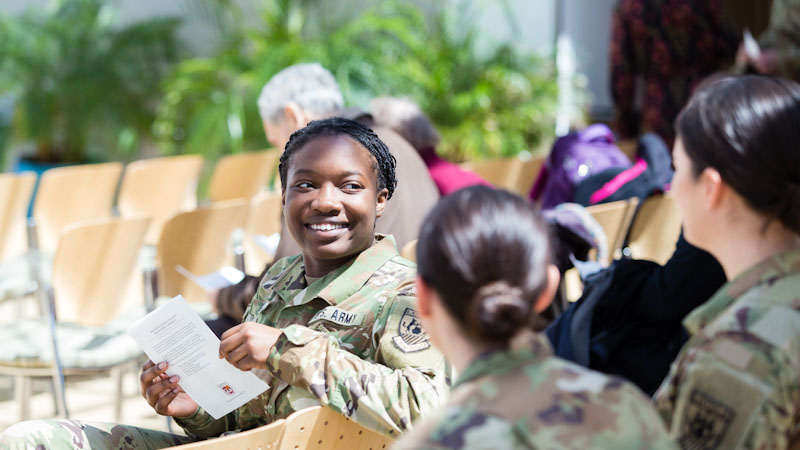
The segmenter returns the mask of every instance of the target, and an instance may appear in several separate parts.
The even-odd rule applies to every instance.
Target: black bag
[[[545,330],[558,356],[599,371],[625,377],[651,396],[668,372],[670,365],[687,339],[681,322],[686,315],[713,295],[726,280],[721,267],[711,255],[687,243],[681,235],[671,259],[663,267],[651,261],[626,259],[617,260],[609,267],[588,277],[585,281],[583,295]]]

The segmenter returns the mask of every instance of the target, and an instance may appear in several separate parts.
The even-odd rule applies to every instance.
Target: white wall
[[[586,75],[588,84],[590,112],[594,115],[603,117],[609,114],[613,106],[610,94],[610,88],[608,57],[608,48],[610,41],[612,12],[618,0],[557,0],[562,2],[561,30],[571,40],[577,59],[578,71]]]

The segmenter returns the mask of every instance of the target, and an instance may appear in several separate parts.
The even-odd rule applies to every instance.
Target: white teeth
[[[346,228],[346,224],[312,224],[308,226],[313,230],[318,231],[331,231],[337,229]]]

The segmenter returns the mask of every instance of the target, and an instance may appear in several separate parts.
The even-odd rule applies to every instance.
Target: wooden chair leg
[[[24,421],[30,419],[30,403],[32,392],[32,385],[30,377],[23,375],[14,375],[15,400],[18,402],[18,415],[19,421]]]

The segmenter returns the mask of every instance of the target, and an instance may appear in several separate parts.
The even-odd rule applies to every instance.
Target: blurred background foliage
[[[0,17],[0,151],[12,141],[27,146],[23,151],[28,159],[46,163],[69,163],[84,162],[88,159],[127,159],[137,156],[142,137],[150,136],[156,106],[161,96],[160,83],[170,64],[178,59],[178,43],[174,33],[181,21],[174,18],[157,18],[122,26],[117,23],[114,4],[100,0],[59,0],[51,3],[48,8],[32,9],[18,17]]]
[[[456,161],[513,155],[549,145],[554,131],[558,92],[552,59],[517,53],[509,44],[485,45],[462,1],[436,2],[383,1],[366,3],[317,0],[262,0],[256,3],[233,0],[184,0],[187,13],[213,27],[218,45],[206,57],[189,57],[175,37],[179,18],[156,18],[121,26],[115,18],[114,0],[55,0],[51,9],[34,11],[15,17],[0,17],[0,149],[26,144],[37,160],[80,162],[88,159],[129,160],[142,156],[142,148],[155,146],[164,154],[198,153],[212,162],[223,154],[268,147],[255,103],[261,88],[277,71],[293,63],[318,61],[335,74],[348,105],[366,107],[371,98],[378,95],[408,96],[417,101],[436,123],[443,137],[439,152]]]
[[[159,105],[154,131],[160,145],[168,153],[201,153],[214,160],[220,154],[267,147],[255,102],[260,89],[276,72],[289,65],[301,62],[318,61],[336,76],[348,105],[366,107],[370,98],[377,95],[408,96],[417,101],[441,130],[443,138],[438,151],[447,157],[456,160],[509,156],[536,149],[552,139],[557,105],[557,85],[551,60],[534,56],[517,54],[507,43],[479,52],[478,35],[462,8],[435,7],[426,13],[410,2],[377,2],[352,17],[343,17],[340,2],[301,0],[267,0],[260,3],[255,21],[230,0],[193,0],[192,10],[219,29],[223,37],[215,56],[185,60],[166,78],[163,102]]]

